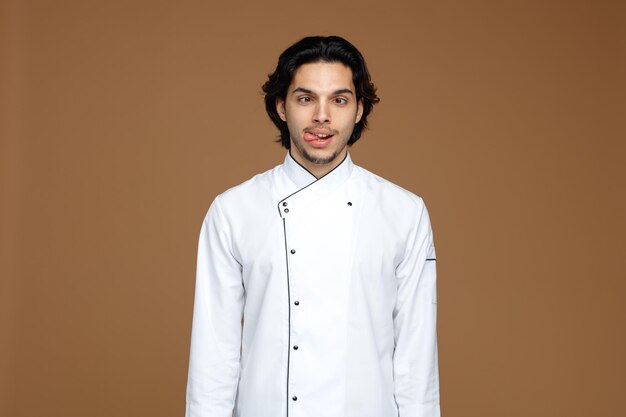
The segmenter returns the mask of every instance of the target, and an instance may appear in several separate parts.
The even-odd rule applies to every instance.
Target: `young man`
[[[281,144],[289,150],[283,164],[219,195],[210,207],[200,233],[186,411],[187,417],[330,417],[434,417],[440,415],[436,330],[436,285],[435,252],[428,214],[421,198],[353,164],[346,149],[359,139],[368,115],[378,100],[363,57],[354,46],[340,37],[307,37],[287,49],[280,57],[277,67],[264,86],[266,110],[281,133]]]

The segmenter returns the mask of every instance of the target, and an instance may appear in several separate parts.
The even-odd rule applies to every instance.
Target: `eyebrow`
[[[303,87],[297,87],[291,92],[294,93],[301,92],[306,94],[310,94],[314,95],[315,94],[313,91]],[[348,94],[353,95],[353,94],[352,90],[345,88],[344,89],[340,89],[333,92],[333,95],[344,94]]]

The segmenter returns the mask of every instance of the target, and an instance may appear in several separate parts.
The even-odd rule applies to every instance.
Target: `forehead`
[[[297,68],[292,79],[290,90],[300,87],[312,90],[317,92],[332,91],[343,89],[349,89],[354,91],[354,86],[352,78],[352,70],[347,66],[341,63],[335,62],[316,62],[304,64]]]

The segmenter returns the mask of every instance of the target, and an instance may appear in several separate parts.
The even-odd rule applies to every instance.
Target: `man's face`
[[[302,65],[295,72],[284,101],[277,100],[277,110],[282,120],[287,123],[291,140],[291,155],[300,163],[314,174],[321,173],[322,175],[339,164],[343,159],[347,151],[347,143],[352,133],[355,124],[362,118],[362,104],[357,102],[351,69],[341,63],[316,62]]]

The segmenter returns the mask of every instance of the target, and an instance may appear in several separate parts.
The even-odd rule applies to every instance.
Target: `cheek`
[[[286,114],[288,123],[295,125],[300,125],[304,124],[308,120],[306,113],[302,107],[295,106],[291,106],[286,108]]]
[[[358,115],[353,112],[346,112],[346,113],[342,118],[341,122],[345,129],[349,129],[351,130],[357,122]]]

